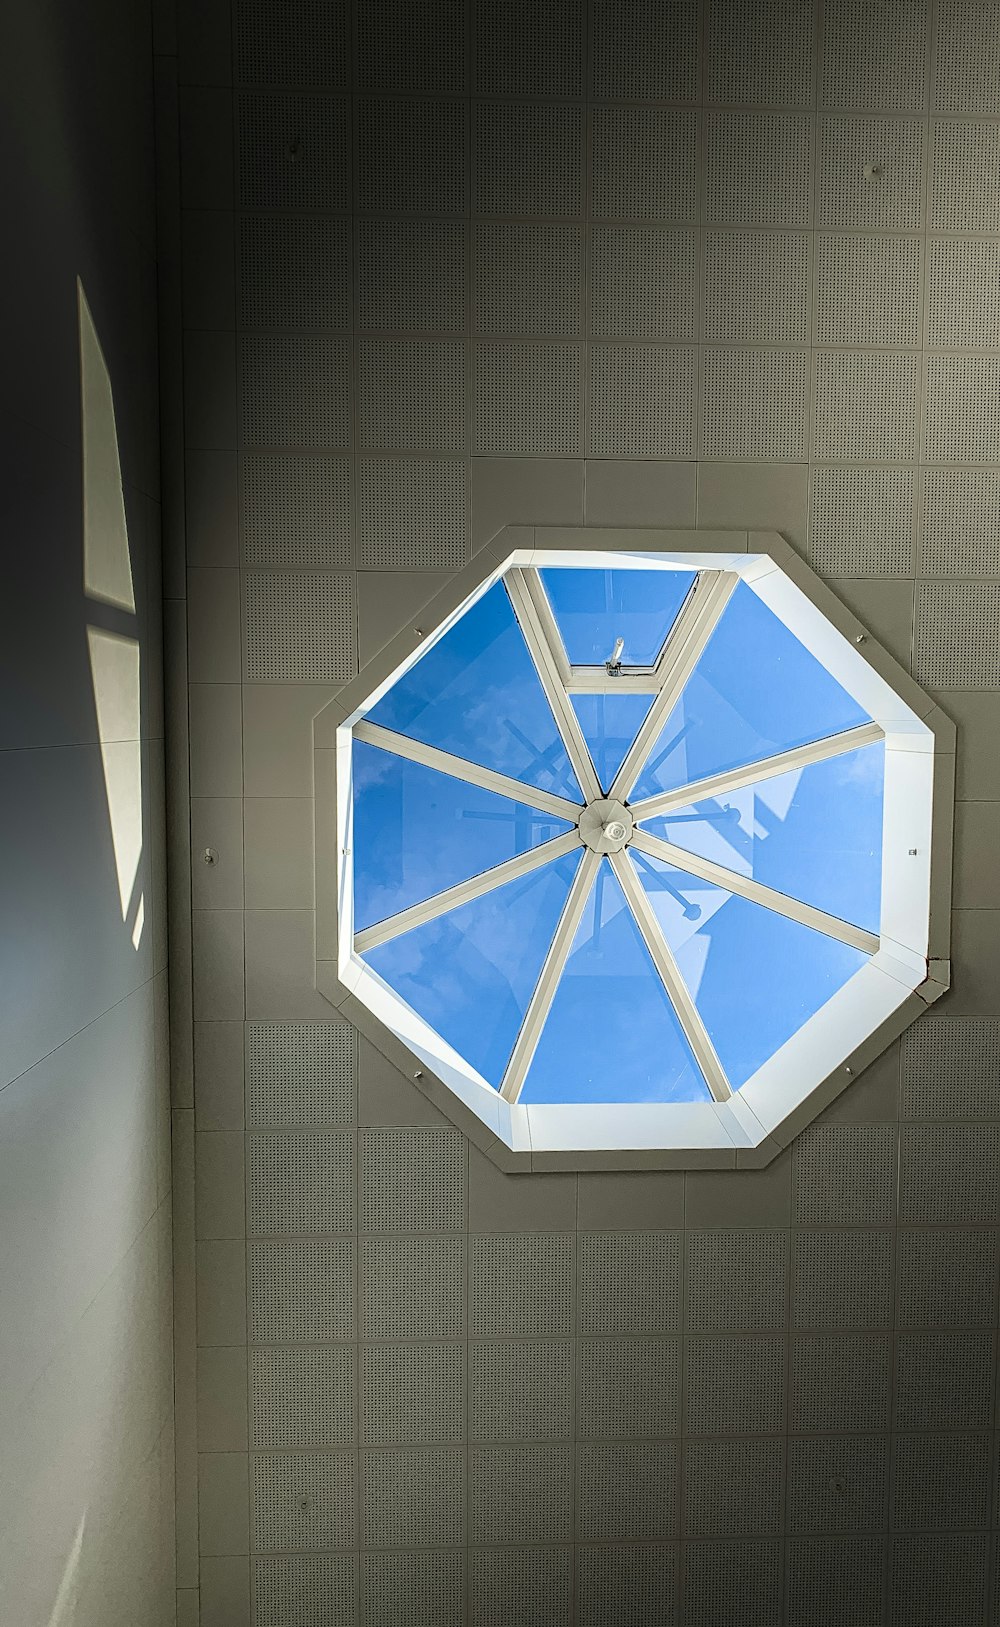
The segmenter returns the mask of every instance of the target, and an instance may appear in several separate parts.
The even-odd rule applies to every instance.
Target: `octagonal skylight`
[[[490,1096],[538,1127],[559,1122],[564,1141],[634,1145],[638,1110],[655,1110],[641,1136],[680,1146],[704,1112],[752,1104],[781,1080],[801,1098],[927,976],[932,732],[865,664],[767,559],[720,570],[667,555],[594,559],[568,553],[515,561],[494,574],[346,724],[351,778],[342,788],[341,959],[353,990],[478,1112]]]

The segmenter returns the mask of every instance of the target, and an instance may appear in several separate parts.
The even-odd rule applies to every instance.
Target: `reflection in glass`
[[[604,790],[608,790],[637,735],[652,702],[653,696],[633,693],[607,694],[572,694],[571,699],[598,777]]]
[[[362,958],[422,1017],[494,1087],[499,1086],[580,859],[580,853],[572,853],[365,953]]]
[[[880,927],[884,744],[878,743],[685,807],[645,822],[645,828],[675,845],[877,934]]]
[[[671,714],[632,793],[632,801],[835,734],[870,721],[867,714],[743,582],[736,589],[676,707]]]
[[[356,932],[569,830],[567,822],[364,742],[355,741],[353,765],[355,898],[355,928]]]
[[[619,637],[625,642],[620,658],[624,665],[650,665],[654,664],[696,576],[690,571],[569,568],[551,568],[539,572],[571,665],[599,665],[610,659]]]
[[[396,683],[368,714],[369,721],[575,801],[583,799],[503,583],[497,583]]]
[[[603,860],[520,1097],[522,1103],[635,1103],[708,1101],[711,1097],[609,861]]]
[[[869,957],[859,950],[632,849],[635,867],[733,1089],[740,1087],[865,964]]]

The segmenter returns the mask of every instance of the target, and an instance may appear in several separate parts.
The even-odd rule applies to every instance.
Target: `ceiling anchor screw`
[[[203,852],[202,858],[204,863],[209,866],[217,865],[219,858],[218,852],[210,847],[206,847]]]
[[[863,632],[856,635],[855,640],[856,645],[860,645],[867,641],[867,634]]]

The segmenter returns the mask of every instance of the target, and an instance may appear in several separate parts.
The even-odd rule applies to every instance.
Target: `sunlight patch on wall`
[[[83,441],[83,504],[84,586],[88,596],[134,613],[135,605],[111,380],[82,286],[78,281]]]
[[[139,643],[91,626],[87,634],[102,760],[123,921],[127,919],[142,852],[143,835],[139,690]],[[141,900],[134,938],[136,948],[141,927]]]

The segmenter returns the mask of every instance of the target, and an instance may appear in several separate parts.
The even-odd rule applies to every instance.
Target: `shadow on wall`
[[[88,603],[87,641],[109,821],[115,860],[122,917],[137,952],[144,928],[145,903],[140,881],[143,838],[140,688],[140,645],[111,380],[82,284],[78,281],[83,477],[83,544],[84,588]]]

